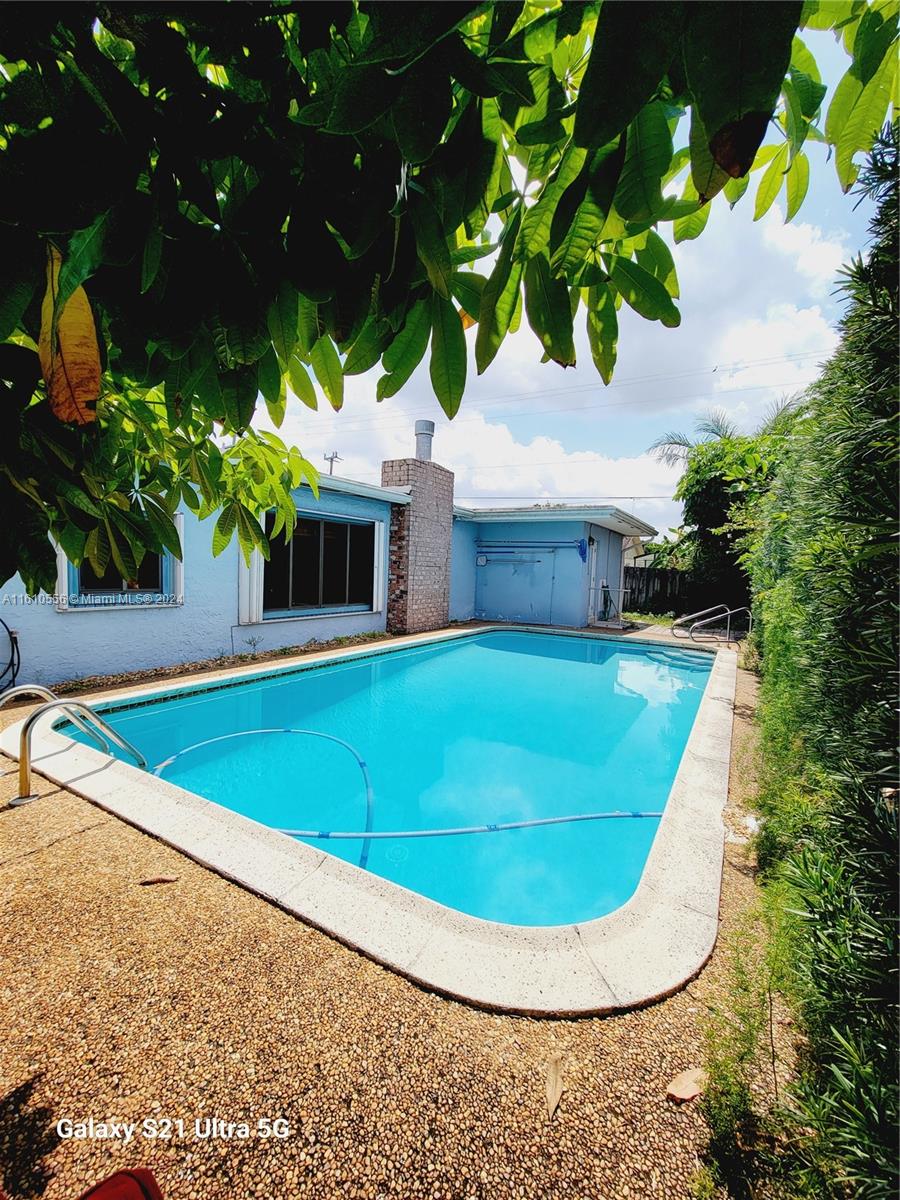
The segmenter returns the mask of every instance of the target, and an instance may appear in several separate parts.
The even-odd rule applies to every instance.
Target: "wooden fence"
[[[629,590],[624,606],[627,611],[661,615],[671,613],[678,617],[691,610],[693,585],[690,573],[670,568],[638,567],[626,566],[624,572],[624,587]]]

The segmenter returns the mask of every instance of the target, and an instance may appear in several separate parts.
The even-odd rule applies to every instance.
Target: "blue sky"
[[[322,470],[324,452],[336,449],[342,457],[335,473],[377,483],[381,459],[412,454],[414,419],[425,416],[436,421],[434,457],[456,473],[456,495],[466,503],[513,504],[553,498],[606,500],[636,513],[662,531],[678,523],[681,510],[671,499],[678,472],[655,462],[646,449],[658,435],[675,428],[690,432],[697,417],[714,407],[725,409],[744,430],[757,426],[774,400],[794,394],[811,381],[834,348],[841,304],[833,292],[837,268],[864,247],[869,208],[842,194],[824,145],[809,143],[810,189],[800,213],[785,226],[783,197],[760,222],[752,222],[758,172],[741,202],[732,212],[721,195],[714,201],[709,223],[699,239],[673,247],[681,289],[682,326],[674,330],[643,320],[624,306],[620,312],[619,358],[613,383],[606,388],[593,368],[582,329],[576,336],[579,366],[567,370],[540,362],[541,346],[525,326],[505,343],[485,377],[475,376],[470,330],[469,382],[459,415],[448,423],[432,395],[426,360],[400,395],[379,405],[374,399],[378,370],[347,381],[345,406],[337,415],[324,402],[314,414],[291,398],[281,434]],[[808,32],[805,39],[816,57],[830,93],[849,62],[830,34]],[[671,225],[659,230],[671,243]]]

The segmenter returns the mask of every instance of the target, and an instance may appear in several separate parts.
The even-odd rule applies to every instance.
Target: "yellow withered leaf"
[[[42,304],[40,337],[38,348],[43,377],[47,387],[51,410],[60,421],[85,425],[96,420],[95,406],[101,390],[101,363],[93,315],[84,289],[80,285],[68,299],[58,317],[55,342],[53,336],[53,318],[62,258],[58,250],[51,246],[48,251],[47,286]]]

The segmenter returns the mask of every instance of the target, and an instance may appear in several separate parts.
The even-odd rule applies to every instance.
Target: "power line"
[[[673,373],[663,372],[613,381],[604,391],[646,383],[661,379],[669,381],[715,374],[719,371],[742,370],[757,366],[774,365],[784,362],[797,362],[829,353],[827,347],[818,350],[751,360],[743,360],[718,365],[714,368]],[[499,396],[470,401],[466,408],[467,412],[489,406],[556,395],[564,396],[598,389],[598,382],[588,384],[530,392],[507,393]],[[374,427],[381,429],[401,427],[397,424],[388,424],[376,417],[372,418],[357,418],[354,422],[341,425],[341,433],[355,432]],[[745,389],[729,389],[703,394],[711,396],[727,394],[732,390],[762,390],[781,387],[806,386],[794,380],[781,383],[768,383]],[[395,418],[401,418],[403,426],[419,413],[433,414],[435,407],[429,406],[397,413]],[[623,404],[658,403],[657,397],[649,400],[614,402],[608,405],[584,407],[584,411],[592,411],[593,407],[605,408]],[[581,410],[577,409],[550,409],[513,415],[542,415],[553,412]],[[674,401],[687,400],[703,397],[673,397]],[[462,418],[454,423],[461,424],[466,418]]]
[[[504,414],[507,418],[523,418],[569,412],[591,413],[622,407],[632,408],[643,404],[660,404],[660,396],[616,401],[605,404],[591,404],[533,410]],[[670,397],[668,407],[673,403],[685,403],[739,393],[805,386],[793,379],[776,383],[768,383],[737,388],[724,389],[691,395]],[[417,414],[413,411],[396,414],[395,418],[387,420],[365,419],[356,424],[340,425],[340,433],[365,432],[373,427],[381,431],[408,427],[410,420]],[[469,423],[485,415],[479,410],[472,415],[453,420],[453,427]],[[434,414],[433,409],[422,410]]]

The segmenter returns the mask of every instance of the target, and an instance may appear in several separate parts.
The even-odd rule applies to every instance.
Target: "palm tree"
[[[676,431],[667,432],[655,440],[648,449],[658,460],[668,466],[674,466],[685,463],[691,451],[700,444],[740,437],[740,430],[722,409],[713,409],[697,420],[695,424],[695,437]],[[771,404],[762,422],[753,436],[789,432],[801,397],[780,399]]]
[[[739,431],[736,425],[722,409],[714,409],[695,422],[695,438],[682,432],[672,431],[663,434],[652,443],[649,450],[658,460],[668,466],[675,466],[685,462],[691,450],[702,443],[736,437]]]

